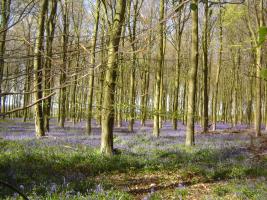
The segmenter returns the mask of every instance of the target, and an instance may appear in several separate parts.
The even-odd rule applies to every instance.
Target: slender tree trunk
[[[118,94],[117,115],[117,126],[119,129],[122,125],[122,121],[123,105],[123,98],[124,84],[124,69],[125,67],[123,58],[124,58],[123,52],[122,52],[118,55],[120,56],[119,65],[119,76],[118,81],[119,85],[117,89],[118,90]],[[125,36],[126,26],[123,26],[122,29],[122,47],[124,50],[125,44]]]
[[[130,80],[130,117],[129,124],[128,128],[130,132],[133,132],[133,128],[135,117],[135,113],[136,107],[135,103],[136,93],[135,88],[136,84],[135,80],[137,64],[136,47],[137,47],[136,37],[137,18],[139,14],[139,0],[135,0],[135,2],[133,6],[134,11],[133,16],[133,21],[131,22],[131,1],[128,1],[128,16],[129,14],[128,21],[129,19],[128,26],[130,37],[131,45],[133,53],[132,56],[132,62]],[[132,22],[132,27],[131,29],[131,24]]]
[[[7,95],[5,95],[2,99],[2,107],[0,107],[0,112],[5,113],[7,109],[6,101],[7,99]],[[6,70],[6,77],[10,76],[9,75],[9,70],[7,65]],[[8,89],[8,82],[6,79],[5,84],[4,91],[7,87]],[[3,120],[5,117],[5,115],[3,115]]]
[[[183,93],[183,104],[182,102],[183,110],[183,124],[186,124],[186,115],[187,117],[186,113],[186,109],[187,95],[187,82],[188,81],[184,80]]]
[[[90,61],[91,66],[89,68],[89,85],[88,102],[87,121],[87,134],[90,135],[91,133],[91,127],[92,109],[93,96],[94,86],[94,77],[95,63],[95,59],[96,55],[95,54],[97,37],[99,20],[100,4],[100,0],[97,0],[96,4],[95,19],[96,19],[95,24],[92,40],[91,57],[91,63]]]
[[[195,141],[194,136],[195,106],[196,83],[197,79],[198,55],[199,54],[198,49],[198,0],[192,0],[191,3],[192,26],[192,36],[191,57],[191,65],[189,70],[188,79],[188,100],[187,117],[186,136],[186,140],[185,145],[190,146],[194,145]]]
[[[261,117],[262,119],[261,110],[261,103],[262,93],[261,89],[262,85],[260,75],[261,77],[261,47],[257,47],[256,50],[256,97],[255,114],[255,125],[256,137],[260,136],[261,134]]]
[[[176,27],[175,33],[176,35],[176,55],[177,59],[176,68],[175,67],[176,72],[174,88],[173,107],[173,116],[172,120],[173,122],[173,126],[174,130],[177,130],[177,122],[179,113],[178,110],[178,104],[180,88],[180,84],[181,58],[181,41],[184,28],[185,21],[182,22],[182,11],[179,11]]]
[[[35,89],[34,96],[34,100],[37,101],[42,98],[42,64],[41,60],[42,54],[43,39],[44,35],[44,26],[46,13],[48,5],[48,0],[43,0],[41,3],[41,10],[38,19],[38,24],[37,35],[34,53],[34,91]],[[40,102],[35,105],[35,125],[36,137],[40,137],[45,135],[44,124],[43,112],[42,107],[42,102]]]
[[[233,105],[233,110],[230,112],[234,115],[232,117],[233,125],[234,126],[238,125],[237,124],[237,86],[238,82],[237,84],[238,75],[237,77],[238,69],[236,63],[236,58],[237,58],[234,52],[232,52],[233,58],[232,57],[233,61],[233,72],[232,70],[233,78],[232,82],[233,84],[232,83],[233,91],[233,102],[232,107]]]
[[[204,60],[203,67],[203,108],[203,133],[208,132],[208,123],[209,119],[208,114],[209,107],[208,106],[209,102],[208,89],[208,34],[209,12],[208,0],[205,0],[205,9],[204,28],[204,32],[203,51],[203,62]]]
[[[262,106],[262,85],[261,76],[262,58],[262,46],[257,44],[256,49],[255,55],[256,59],[256,96],[255,115],[255,125],[256,137],[262,136],[261,135],[261,130],[262,114],[262,110],[261,112]],[[259,23],[259,27],[262,27],[263,25],[264,17],[263,0],[260,0],[260,16]],[[258,34],[259,36],[257,37],[260,37],[260,34]]]
[[[99,124],[101,125],[102,117],[102,110],[103,94],[104,77],[105,75],[104,67],[106,64],[105,60],[104,62],[105,56],[105,51],[106,47],[105,42],[105,31],[104,27],[102,27],[101,32],[101,47],[102,45],[101,54],[101,67],[99,68],[101,72],[100,73],[99,77],[100,87],[99,98],[98,115]],[[102,22],[103,24],[105,23],[103,22]]]
[[[219,79],[221,70],[222,60],[223,45],[222,43],[223,35],[222,18],[222,13],[221,9],[223,8],[220,8],[219,13],[219,31],[220,29],[219,36],[219,41],[220,45],[219,52],[219,62],[218,67],[216,73],[215,85],[214,89],[213,110],[213,118],[212,116],[213,124],[213,131],[217,130],[216,129],[217,117],[217,107],[218,91]]]
[[[173,112],[173,126],[174,130],[177,130],[177,126],[178,114],[179,114],[178,110],[178,106],[179,90],[180,74],[180,49],[178,49],[179,53],[177,51],[177,58],[176,71],[175,84],[174,91],[174,95]]]
[[[141,100],[141,125],[144,126],[145,126],[145,122],[147,117],[147,113],[148,107],[147,109],[148,99],[149,86],[150,76],[150,68],[152,53],[152,30],[151,32],[150,30],[148,39],[149,45],[149,50],[146,62],[145,61],[145,66],[143,78],[144,78],[143,82],[143,86]],[[152,14],[153,10],[151,6],[150,15],[150,29],[152,29]]]
[[[71,112],[71,116],[73,124],[74,125],[77,121],[77,117],[76,117],[78,113],[77,104],[77,91],[78,77],[78,73],[80,66],[80,36],[78,32],[78,26],[76,31],[77,37],[77,47],[76,47],[78,51],[76,58],[76,66],[73,84],[72,94],[71,96],[72,100],[71,101],[72,105]]]
[[[63,24],[62,47],[63,54],[62,57],[62,66],[60,78],[60,86],[61,84],[60,93],[60,100],[59,102],[60,106],[59,125],[61,128],[65,128],[64,127],[66,116],[66,87],[65,85],[67,73],[67,66],[68,62],[67,61],[68,41],[69,24],[68,13],[68,5],[67,1],[64,1],[64,5],[62,5],[62,12]]]
[[[0,18],[1,16],[0,23],[0,61],[0,94],[2,93],[2,85],[4,69],[4,59],[6,47],[6,39],[8,24],[8,22],[10,14],[10,8],[11,0],[2,0],[1,3],[1,11]],[[2,102],[1,98],[3,97],[0,95],[0,111],[2,106],[1,104]]]
[[[32,66],[32,59],[28,59],[30,60],[27,60],[26,68],[26,72],[27,74],[25,79],[25,83],[24,92],[25,92],[24,97],[24,107],[28,105],[30,102],[30,93],[27,92],[30,92],[31,77],[32,71],[33,73]],[[23,122],[27,122],[26,121],[28,117],[29,109],[25,109],[23,112]],[[32,53],[32,47],[30,46],[28,46],[27,50],[27,54],[29,57]],[[31,31],[31,26],[32,25],[28,24],[28,29],[29,27],[28,34],[28,40],[29,42],[31,38],[30,29]]]
[[[160,129],[159,131],[159,127],[160,103],[160,90],[161,82],[162,74],[161,76],[163,66],[164,42],[164,24],[162,23],[160,23],[159,32],[159,45],[158,60],[156,72],[156,80],[154,95],[154,117],[153,134],[155,137],[159,137]],[[166,1],[162,0],[160,2],[160,21],[163,20],[164,16],[164,6],[165,2]]]
[[[52,56],[52,46],[54,37],[55,27],[55,19],[57,8],[57,0],[51,0],[50,3],[50,8],[51,12],[46,24],[47,36],[47,50],[46,54],[47,54],[46,62],[44,70],[44,93],[43,91],[44,96],[48,96],[49,95],[51,91],[50,90],[52,78],[51,70],[52,64],[52,60],[51,62]],[[45,131],[49,131],[49,122],[51,106],[51,97],[45,100],[44,99],[43,109],[44,119],[44,123]]]

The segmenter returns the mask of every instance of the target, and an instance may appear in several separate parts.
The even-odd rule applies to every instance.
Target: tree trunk
[[[34,53],[34,91],[35,89],[34,96],[34,100],[37,101],[42,98],[42,64],[41,60],[42,54],[43,39],[44,35],[44,26],[46,13],[48,5],[48,0],[43,0],[41,3],[41,10],[38,19],[38,26],[37,35]],[[42,107],[42,102],[38,102],[35,106],[35,123],[36,137],[40,137],[45,135],[44,124],[43,112]]]
[[[186,146],[190,146],[194,145],[195,141],[194,136],[195,106],[196,85],[197,78],[198,58],[198,6],[198,0],[192,0],[191,2],[192,28],[192,36],[191,57],[191,65],[189,70],[188,79],[188,101],[187,116],[186,137],[186,143],[185,141]]]
[[[256,59],[256,96],[255,115],[255,127],[256,137],[262,136],[261,135],[261,130],[262,112],[261,110],[262,106],[262,88],[261,74],[262,60],[262,46],[257,44],[256,49],[255,55]],[[264,17],[263,0],[260,1],[259,22],[259,27],[262,27],[263,25]],[[260,33],[258,33],[258,38],[260,37]]]
[[[48,96],[49,95],[51,91],[50,90],[52,78],[51,70],[52,64],[52,46],[54,37],[55,27],[55,18],[57,10],[57,2],[56,0],[52,0],[51,2],[50,0],[50,6],[51,12],[46,24],[47,36],[47,50],[46,54],[47,54],[46,62],[44,70],[44,96]],[[44,101],[43,107],[44,121],[44,125],[45,131],[49,131],[49,122],[51,106],[51,97],[45,100]]]
[[[118,58],[118,52],[122,27],[124,21],[124,17],[126,5],[126,0],[118,0],[116,3],[116,10],[113,23],[109,33],[110,35],[108,49],[107,69],[106,70],[104,87],[103,96],[102,119],[101,147],[101,152],[106,155],[110,156],[113,152],[113,137],[114,115],[114,101],[116,74],[118,64],[117,56]]]
[[[215,83],[214,92],[213,97],[214,95],[213,104],[213,116],[212,118],[213,122],[213,126],[212,130],[214,131],[216,130],[217,116],[217,105],[218,91],[219,79],[221,70],[222,60],[223,45],[222,43],[223,35],[222,18],[222,13],[221,9],[222,9],[220,6],[219,15],[219,31],[220,29],[219,36],[219,41],[220,45],[219,52],[219,62],[218,67],[216,72],[216,76]]]
[[[164,26],[163,22],[161,22],[159,26],[159,45],[158,60],[156,72],[156,80],[154,95],[154,117],[153,134],[155,137],[159,137],[160,129],[159,131],[159,127],[160,103],[160,94],[161,84],[162,74],[161,76],[163,66],[164,42]],[[166,1],[162,0],[160,2],[160,19],[158,20],[162,21],[163,20],[164,16],[164,6],[165,2]]]
[[[93,96],[94,88],[94,79],[95,61],[95,54],[97,37],[99,20],[100,4],[100,0],[97,0],[96,5],[95,21],[96,19],[95,24],[92,40],[91,57],[91,63],[90,61],[91,66],[89,68],[89,86],[88,101],[87,120],[87,134],[90,135],[91,133],[91,127],[92,109]]]
[[[67,73],[67,61],[68,41],[69,24],[68,13],[68,5],[67,1],[64,1],[64,5],[62,5],[63,30],[62,41],[62,49],[63,53],[62,58],[62,63],[60,79],[60,87],[61,85],[60,92],[60,100],[59,102],[60,106],[59,125],[61,128],[65,128],[64,127],[66,116],[66,87],[65,85]]]
[[[203,84],[204,82],[203,87],[203,131],[204,133],[208,132],[208,120],[209,122],[208,113],[208,106],[209,102],[208,89],[208,31],[209,11],[208,0],[205,0],[205,11],[204,26],[204,30],[203,53]]]
[[[4,69],[4,59],[6,47],[6,39],[8,24],[8,22],[10,14],[10,8],[11,0],[2,0],[1,3],[1,11],[0,18],[1,16],[0,25],[0,63],[0,94],[2,93],[2,85]],[[0,110],[2,109],[1,106],[2,108],[1,102],[2,104],[2,99],[1,101],[2,96],[0,95]]]

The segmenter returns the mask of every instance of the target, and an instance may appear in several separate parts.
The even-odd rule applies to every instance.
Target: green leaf
[[[264,69],[261,69],[260,73],[260,77],[264,79],[267,79],[267,68],[262,68]]]
[[[194,11],[197,10],[198,6],[194,3],[191,3],[190,5],[190,9]]]
[[[267,33],[267,27],[265,26],[261,27],[259,29],[259,38],[258,45],[261,45],[265,42]]]

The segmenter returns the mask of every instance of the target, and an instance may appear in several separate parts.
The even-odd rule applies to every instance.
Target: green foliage
[[[213,191],[216,195],[217,196],[223,197],[229,193],[231,192],[231,188],[229,186],[219,185],[220,186],[216,186],[213,190]]]
[[[248,199],[253,200],[265,199],[265,198],[267,194],[267,185],[263,182],[260,180],[255,179],[257,180],[249,180],[240,182],[239,180],[237,181],[233,181],[229,183],[221,185],[215,186],[212,191],[212,195],[211,199],[230,199],[240,199],[244,200]]]
[[[90,199],[101,200],[118,199],[129,200],[134,199],[127,193],[114,190],[112,190],[108,191],[104,192],[104,191],[100,193],[94,192],[92,195],[91,193]]]
[[[187,188],[177,188],[175,191],[175,196],[179,197],[180,199],[184,199],[189,193]]]
[[[150,195],[149,199],[152,200],[162,200],[162,198],[160,194],[158,193],[152,193],[154,194]]]
[[[259,34],[258,32],[259,36],[258,43],[259,46],[263,44],[265,42],[267,33],[267,27],[265,26],[259,28]]]
[[[246,176],[246,168],[242,166],[234,166],[234,168],[233,166],[229,175],[229,177],[234,178],[241,178],[245,176]]]
[[[198,7],[195,3],[191,3],[190,5],[190,9],[194,11],[198,9]]]
[[[242,17],[246,15],[246,11],[244,6],[238,6],[238,7],[235,5],[227,5],[224,10],[223,19],[224,26],[234,30],[237,28],[235,28],[238,23],[240,23],[240,20],[242,20]]]
[[[260,77],[264,79],[267,79],[267,68],[262,68],[260,72]]]

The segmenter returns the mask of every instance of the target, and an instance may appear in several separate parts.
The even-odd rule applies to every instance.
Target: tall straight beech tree
[[[57,0],[50,0],[49,2],[51,11],[49,16],[47,20],[46,27],[47,39],[46,46],[47,44],[46,54],[47,56],[44,69],[44,85],[45,89],[43,92],[44,96],[48,96],[51,91],[50,90],[52,79],[51,74],[52,60],[51,60],[53,52],[53,44],[55,29],[55,21],[57,9]],[[49,131],[49,122],[51,106],[51,97],[49,98],[44,100],[43,108],[44,116],[44,125],[45,131]]]
[[[156,70],[156,79],[154,97],[154,119],[153,130],[153,134],[155,137],[159,137],[160,131],[160,103],[161,105],[160,98],[161,100],[160,95],[161,84],[162,74],[161,76],[163,66],[164,48],[164,24],[162,21],[164,17],[164,8],[165,0],[161,0],[160,3],[160,14],[159,37],[159,41],[158,62]]]
[[[254,62],[256,70],[255,89],[255,118],[254,117],[255,123],[255,133],[256,137],[260,136],[261,134],[262,111],[262,82],[261,78],[262,60],[262,45],[259,45],[260,38],[260,34],[259,31],[262,26],[263,28],[264,18],[264,5],[263,0],[259,0],[261,1],[257,3],[260,5],[255,4],[254,6],[256,13],[256,24],[257,29],[255,32],[252,27],[251,20],[248,16],[247,21],[251,37],[253,42],[252,43],[253,51],[255,51],[255,58]],[[250,3],[248,0],[248,8],[250,8]]]
[[[192,0],[190,6],[191,10],[192,22],[192,33],[191,60],[191,64],[188,75],[188,99],[187,114],[186,135],[186,140],[185,145],[190,146],[194,145],[195,141],[194,136],[195,106],[196,81],[197,76],[198,60],[198,53],[199,55],[198,48],[198,0]]]
[[[150,72],[150,66],[152,54],[152,23],[153,9],[151,6],[150,10],[150,14],[149,25],[150,29],[148,37],[148,53],[145,54],[146,60],[147,60],[145,64],[144,70],[142,78],[143,82],[142,88],[141,103],[141,125],[144,126],[145,126],[145,122],[147,118],[148,112],[148,99],[149,95],[148,95],[150,79],[150,75],[149,70]]]
[[[172,119],[173,125],[174,130],[177,130],[177,124],[179,111],[178,110],[178,104],[180,87],[181,71],[181,49],[182,37],[185,25],[185,23],[187,20],[189,16],[189,14],[187,18],[187,15],[185,13],[185,7],[182,7],[182,9],[177,11],[177,14],[176,21],[174,21],[175,25],[175,40],[173,43],[176,53],[176,57],[177,61],[175,69],[176,71],[174,88],[173,107],[173,115]],[[173,0],[173,5],[175,1]],[[179,3],[181,2],[180,0]]]
[[[60,104],[59,108],[60,113],[59,114],[59,126],[63,128],[64,128],[65,121],[66,117],[66,97],[67,89],[65,85],[67,73],[68,58],[67,55],[69,39],[69,12],[68,14],[69,8],[68,1],[66,0],[63,2],[61,2],[62,18],[63,24],[62,43],[62,64],[60,78],[60,83],[61,87],[60,89],[59,104]]]
[[[89,70],[89,85],[88,102],[87,121],[87,134],[91,134],[91,127],[92,109],[93,96],[94,80],[95,60],[96,55],[95,54],[96,49],[96,45],[98,29],[99,20],[100,4],[100,0],[98,0],[96,1],[95,20],[95,24],[92,39],[91,56],[91,60]]]
[[[46,13],[48,6],[48,0],[42,0],[40,4],[41,8],[40,15],[39,13],[38,20],[38,25],[37,34],[34,52],[34,90],[35,88],[34,97],[35,101],[37,101],[42,98],[42,63],[41,59],[42,55],[42,51],[44,32],[45,28],[44,27],[46,15]],[[39,102],[35,104],[35,123],[36,137],[40,137],[45,135],[44,124],[43,112],[42,107],[42,101]]]
[[[223,14],[222,9],[220,6],[219,15],[219,61],[216,73],[215,82],[214,90],[213,95],[213,106],[212,111],[213,115],[212,117],[213,125],[212,130],[214,131],[216,130],[217,118],[217,108],[218,94],[219,80],[221,71],[222,63],[223,44]]]
[[[256,50],[255,56],[256,58],[256,77],[257,75],[256,82],[256,97],[255,116],[255,127],[256,137],[260,136],[261,135],[261,131],[262,113],[261,114],[262,107],[262,82],[260,76],[261,78],[262,60],[262,46],[258,44],[258,42],[260,39],[260,34],[258,34],[258,37],[255,42]],[[260,0],[259,10],[258,29],[259,30],[263,25],[264,19],[264,15],[263,0]]]
[[[209,9],[208,0],[205,0],[204,6],[205,6],[204,28],[203,35],[204,36],[203,43],[203,65],[203,132],[207,132],[208,130],[208,119],[209,121],[208,114],[208,108],[209,110],[208,103],[209,103],[208,98],[209,100],[208,91],[208,33],[209,13]]]
[[[26,71],[27,75],[25,79],[24,86],[25,93],[23,99],[23,105],[24,107],[29,104],[30,100],[30,95],[28,92],[30,91],[32,78],[31,75],[31,73],[33,66],[32,67],[33,59],[28,59],[26,65]],[[26,34],[25,35],[25,39],[26,37],[29,42],[31,39],[31,31],[32,23],[28,22],[30,21],[28,19],[27,22],[26,26],[28,29]],[[29,116],[29,109],[25,109],[23,113],[23,122],[27,122],[26,121]],[[31,55],[33,51],[33,50],[32,46],[28,45],[27,44],[26,50],[27,48],[27,55]]]
[[[8,21],[10,16],[10,8],[11,0],[2,0],[1,2],[0,27],[0,94],[2,91],[2,84],[4,68],[4,57],[6,49],[6,38],[8,25]],[[1,110],[1,102],[2,104],[1,94],[0,96],[0,112]],[[2,105],[3,107],[6,105]]]
[[[118,66],[118,53],[122,28],[124,22],[124,18],[126,7],[126,0],[118,0],[116,3],[115,14],[112,23],[109,28],[109,35],[108,54],[104,85],[103,97],[101,127],[102,131],[101,136],[101,152],[106,155],[111,156],[113,153],[113,137],[114,115],[115,105],[114,98],[116,82],[116,74]]]
[[[135,115],[135,107],[136,109],[135,101],[136,93],[135,88],[136,82],[135,84],[136,74],[137,61],[136,57],[137,57],[135,50],[136,52],[136,32],[137,20],[139,9],[139,4],[142,4],[142,2],[139,3],[139,0],[135,0],[133,7],[133,18],[131,22],[131,1],[128,1],[128,29],[130,37],[130,41],[133,53],[132,54],[132,64],[131,68],[130,85],[130,115],[129,124],[128,128],[130,132],[133,132],[134,119]],[[132,27],[131,25],[132,22]]]

